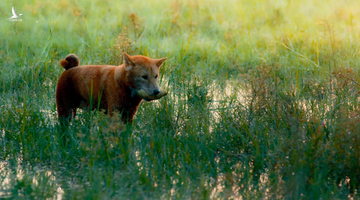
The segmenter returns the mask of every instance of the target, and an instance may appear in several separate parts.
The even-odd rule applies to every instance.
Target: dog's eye
[[[148,76],[142,76],[143,79],[146,80],[148,79]]]
[[[158,77],[158,75],[156,75],[155,78],[156,80]]]

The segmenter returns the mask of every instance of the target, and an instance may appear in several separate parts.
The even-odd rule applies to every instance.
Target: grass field
[[[66,0],[50,1],[17,1],[3,0],[0,7],[0,197],[15,199],[207,199],[360,199],[360,112],[359,108],[360,66],[360,6],[357,0],[328,0],[324,1],[302,0],[261,0],[255,1],[233,0],[222,1],[208,0],[161,0],[143,1],[139,0],[75,1]],[[65,133],[59,126],[56,115],[55,90],[57,81],[63,70],[58,62],[70,53],[78,54],[81,64],[121,64],[123,50],[132,55],[139,54],[155,58],[168,57],[161,71],[160,85],[170,91],[167,96],[157,101],[142,103],[133,123],[128,125],[121,124],[116,115],[111,119],[100,112],[80,112]],[[9,21],[13,5],[23,21]]]

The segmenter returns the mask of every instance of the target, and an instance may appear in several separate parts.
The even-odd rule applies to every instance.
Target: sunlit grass
[[[167,1],[163,0],[145,1],[63,1],[5,1],[0,4],[0,45],[0,196],[15,198],[71,198],[116,199],[219,199],[238,198],[249,199],[276,198],[302,199],[359,198],[360,175],[359,106],[359,23],[360,9],[357,1],[330,0],[326,1],[245,1],[229,0]],[[139,54],[155,58],[168,57],[161,71],[161,86],[169,89],[169,94],[160,100],[141,104],[133,125],[123,125],[116,117],[110,118],[100,112],[80,112],[66,131],[57,125],[55,91],[57,80],[63,70],[58,61],[70,53],[78,54],[81,64],[120,64],[122,60],[120,56],[125,49],[130,55]],[[10,22],[12,5],[21,15],[22,22]]]

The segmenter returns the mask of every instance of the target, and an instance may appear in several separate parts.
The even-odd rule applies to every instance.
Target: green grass
[[[15,199],[51,198],[74,199],[242,199],[360,199],[360,121],[359,100],[360,10],[356,0],[300,1],[249,1],[231,0],[222,2],[201,0],[169,1],[164,0],[144,1],[11,1],[5,0],[0,6],[0,147],[0,196]],[[141,104],[133,124],[123,125],[116,116],[110,119],[101,112],[80,112],[66,131],[59,127],[56,115],[55,92],[57,80],[63,71],[58,62],[70,53],[78,54],[81,64],[120,64],[123,49],[132,55],[140,54],[155,58],[168,57],[161,71],[161,86],[169,90],[169,94],[160,100]],[[9,21],[12,5],[21,15],[22,22]]]

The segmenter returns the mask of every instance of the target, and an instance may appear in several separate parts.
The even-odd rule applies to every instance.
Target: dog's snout
[[[157,89],[153,90],[153,92],[154,96],[158,95],[160,92],[158,89]]]

